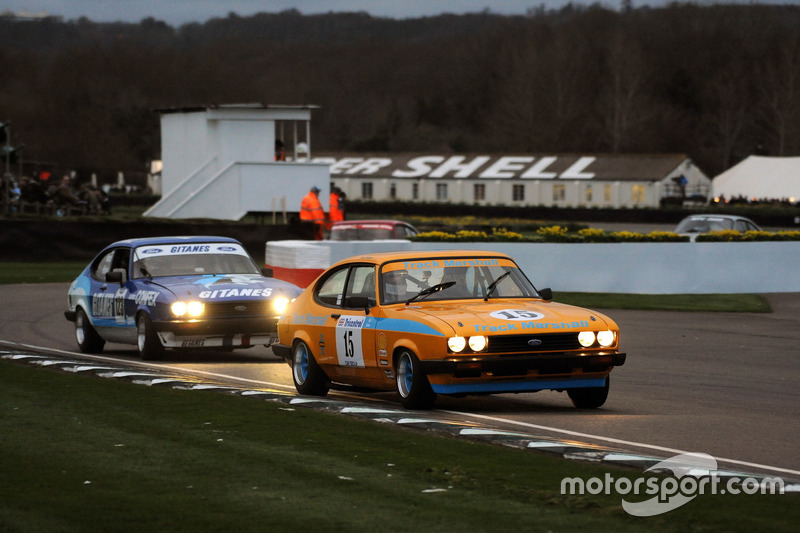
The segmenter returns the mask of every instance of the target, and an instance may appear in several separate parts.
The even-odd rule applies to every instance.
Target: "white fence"
[[[354,255],[391,250],[448,250],[459,249],[499,251],[511,255],[538,288],[551,287],[554,291],[648,294],[770,293],[775,292],[800,292],[800,242],[620,243],[415,243],[406,241],[302,241],[303,245],[311,245],[328,249],[329,265]],[[267,264],[275,265],[276,251],[296,249],[297,256],[295,264],[303,264],[302,249],[296,246],[297,241],[267,242]]]

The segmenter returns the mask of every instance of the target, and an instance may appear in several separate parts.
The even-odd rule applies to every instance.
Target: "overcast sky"
[[[102,22],[114,21],[135,22],[151,17],[175,26],[190,22],[202,22],[215,17],[226,17],[230,11],[244,17],[260,12],[278,12],[288,9],[296,9],[305,14],[313,14],[346,11],[363,11],[377,17],[412,18],[448,13],[459,14],[482,11],[488,8],[490,12],[501,14],[524,14],[529,8],[544,5],[548,8],[558,8],[568,4],[568,0],[337,0],[0,0],[0,12],[8,10],[17,13],[25,11],[35,14],[45,12],[49,15],[61,16],[66,20],[73,20],[84,16],[93,21]],[[775,3],[798,4],[800,0],[773,0],[769,1],[729,0],[724,2],[705,0],[695,0],[695,4],[726,3]],[[655,7],[664,5],[670,0],[633,0],[634,7],[649,5]],[[618,9],[622,0],[604,0],[597,3]],[[573,0],[573,4],[589,5],[595,2],[585,0]]]

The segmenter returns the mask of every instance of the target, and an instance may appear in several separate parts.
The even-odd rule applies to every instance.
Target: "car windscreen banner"
[[[138,247],[135,253],[138,258],[179,255],[198,254],[230,254],[248,256],[248,254],[241,245],[234,243],[187,243],[183,244],[150,245]]]

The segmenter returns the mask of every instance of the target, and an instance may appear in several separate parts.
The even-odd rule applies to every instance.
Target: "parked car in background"
[[[74,323],[77,345],[83,353],[101,353],[106,342],[136,345],[143,360],[159,359],[167,349],[194,350],[213,348],[227,350],[277,342],[277,322],[289,301],[300,294],[301,289],[293,284],[266,276],[269,272],[260,269],[238,241],[227,237],[198,236],[130,239],[113,243],[102,250],[73,282],[68,290],[66,318]]]
[[[733,230],[743,233],[749,231],[761,231],[761,228],[751,220],[745,217],[734,215],[706,214],[696,214],[684,218],[677,226],[674,232],[683,235],[689,236],[693,242],[697,235],[717,231]]]
[[[515,393],[548,390],[566,391],[575,406],[582,408],[597,408],[605,403],[609,389],[609,375],[613,368],[624,363],[627,355],[619,351],[619,328],[612,319],[595,311],[553,302],[551,289],[536,289],[511,258],[502,253],[468,250],[428,252],[385,252],[351,257],[332,266],[290,304],[278,325],[279,341],[271,349],[290,364],[296,389],[302,394],[325,396],[333,383],[374,390],[397,391],[405,408],[431,408],[438,394],[459,396],[472,394]]]
[[[333,223],[330,232],[330,240],[335,240],[339,241],[348,240],[375,240],[398,239],[406,239],[419,233],[412,225],[405,222],[394,220],[354,220],[352,221],[342,221]]]

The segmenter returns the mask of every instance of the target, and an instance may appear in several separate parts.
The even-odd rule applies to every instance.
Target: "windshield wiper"
[[[505,277],[511,274],[511,269],[500,276],[490,284],[487,288],[487,292],[484,301],[488,301],[494,291],[501,280],[502,281]]]
[[[450,281],[448,282],[440,283],[424,289],[414,296],[406,301],[406,305],[420,298],[429,296],[429,295],[451,287],[457,283],[454,281]]]

